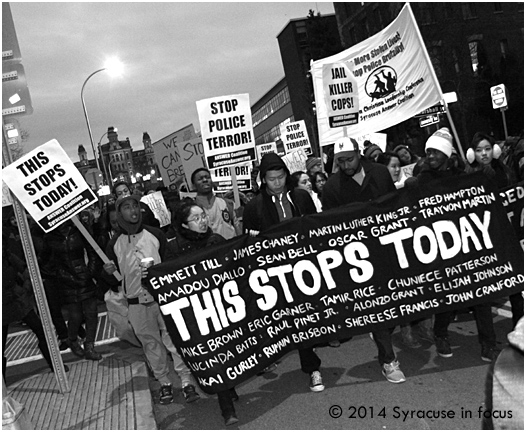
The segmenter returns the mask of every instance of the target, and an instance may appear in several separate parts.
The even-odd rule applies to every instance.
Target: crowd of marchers
[[[377,145],[366,141],[362,151],[354,138],[340,138],[331,149],[329,156],[311,157],[306,161],[306,170],[291,173],[282,159],[275,153],[265,154],[254,170],[252,190],[241,193],[240,207],[235,208],[232,193],[221,196],[215,193],[210,171],[205,168],[198,169],[190,176],[196,199],[169,200],[167,188],[161,189],[170,208],[172,223],[162,228],[149,207],[141,199],[142,191],[124,182],[114,184],[111,198],[103,206],[90,208],[80,213],[80,220],[111,261],[104,263],[72,221],[68,221],[49,233],[44,233],[35,223],[31,223],[31,233],[60,350],[70,349],[77,357],[97,361],[102,358],[95,348],[98,305],[106,303],[109,309],[124,308],[126,312],[112,321],[119,338],[141,347],[150,370],[160,385],[159,402],[167,405],[174,401],[174,386],[168,376],[172,367],[181,380],[181,388],[186,402],[192,403],[200,398],[196,382],[172,341],[157,303],[144,281],[148,265],[171,261],[177,266],[178,257],[243,234],[254,236],[286,220],[325,211],[351,203],[374,200],[399,188],[413,188],[432,181],[482,171],[499,188],[510,186],[523,179],[523,139],[503,150],[489,134],[475,133],[463,160],[457,153],[449,130],[441,127],[425,143],[425,156],[419,157],[403,144],[385,152]],[[36,309],[16,220],[12,212],[4,218],[3,241],[3,353],[9,324],[22,321],[35,333],[41,353],[52,369],[52,364],[41,322]],[[438,356],[453,357],[447,328],[455,317],[455,312],[445,312],[400,326],[402,341],[409,349],[418,349],[424,341],[435,344]],[[402,384],[407,378],[393,348],[392,339],[394,328],[371,332],[371,337],[378,350],[379,371],[389,383]],[[483,361],[494,362],[499,354],[490,302],[472,307]],[[308,385],[313,392],[324,391],[321,360],[312,346],[298,351],[301,369],[308,377]],[[239,397],[234,388],[218,393],[219,408],[227,426],[238,422],[234,403]],[[510,296],[512,312],[510,329],[515,327],[523,315],[523,294]],[[334,340],[328,344],[336,349],[343,341]],[[403,170],[403,166],[412,166],[412,176]],[[117,271],[123,276],[120,281],[113,275]],[[6,360],[3,356],[3,371],[5,376]],[[271,365],[266,372],[278,366]]]

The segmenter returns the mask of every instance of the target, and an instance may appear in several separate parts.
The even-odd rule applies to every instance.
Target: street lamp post
[[[100,167],[98,159],[95,150],[94,145],[91,128],[85,103],[83,94],[86,84],[91,77],[96,74],[100,72],[105,70],[107,68],[102,68],[98,70],[89,75],[85,81],[84,82],[81,91],[81,99],[85,117],[89,134],[90,141],[94,157],[96,162],[97,167],[100,171]]]
[[[104,177],[106,177],[108,181],[108,185],[111,187],[113,184],[113,180],[111,176],[107,177],[108,173],[106,168],[106,164],[104,158],[104,157],[101,146],[102,138],[110,132],[106,131],[101,137],[98,143],[98,152],[102,161],[103,169],[103,173]],[[114,128],[114,131],[117,132],[118,128]]]
[[[107,61],[106,65],[102,68],[97,70],[89,75],[84,82],[82,86],[81,93],[81,99],[85,117],[89,134],[90,141],[94,157],[96,162],[97,168],[100,172],[100,165],[95,151],[92,133],[87,111],[84,98],[84,89],[87,83],[91,77],[100,72],[106,70],[112,74],[117,75],[121,73],[122,69],[122,65],[117,59],[113,58]]]

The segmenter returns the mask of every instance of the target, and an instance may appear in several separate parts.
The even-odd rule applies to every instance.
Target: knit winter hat
[[[432,149],[438,150],[445,154],[448,158],[451,156],[453,149],[453,139],[447,127],[443,127],[435,132],[427,141],[425,146],[425,150]]]
[[[308,171],[316,165],[321,163],[321,159],[317,157],[311,157],[307,159],[306,164],[306,170]]]
[[[336,157],[339,153],[350,152],[359,152],[359,145],[357,141],[352,138],[346,137],[344,137],[337,140],[334,146],[334,156]]]
[[[367,159],[368,159],[372,156],[374,152],[378,151],[382,153],[382,151],[380,147],[377,145],[373,144],[371,145],[365,149],[364,153],[364,157]]]
[[[136,195],[131,195],[127,196],[122,196],[118,198],[115,205],[117,212],[116,212],[118,224],[123,231],[129,235],[135,234],[139,231],[142,224],[142,212],[140,209],[140,197]],[[132,200],[136,202],[139,207],[139,215],[138,220],[135,224],[124,220],[120,209],[123,203],[128,200]]]

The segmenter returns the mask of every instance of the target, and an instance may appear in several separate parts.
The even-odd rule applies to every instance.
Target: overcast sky
[[[103,71],[90,78],[84,90],[84,97],[96,146],[109,125],[118,128],[119,140],[129,137],[134,150],[142,149],[142,135],[146,130],[154,142],[191,123],[200,130],[195,101],[223,95],[248,93],[252,105],[285,75],[276,37],[291,19],[306,17],[310,8],[325,14],[334,12],[333,3],[298,2],[262,3],[245,2],[239,3],[83,3],[54,3],[10,2],[11,10],[17,34],[34,110],[33,114],[18,117],[21,127],[29,132],[31,138],[24,144],[26,152],[52,139],[57,139],[74,162],[78,160],[77,151],[79,144],[85,145],[89,158],[93,157],[81,101],[81,86],[91,73],[102,68],[107,57],[116,56],[126,65],[123,77],[113,78]]]

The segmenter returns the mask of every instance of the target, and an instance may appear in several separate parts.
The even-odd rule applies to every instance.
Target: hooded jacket
[[[243,232],[247,234],[250,230],[263,231],[279,223],[280,220],[277,208],[272,195],[268,192],[266,184],[263,184],[261,191],[256,197],[246,204],[243,215]],[[292,217],[297,217],[309,214],[316,214],[317,212],[313,201],[307,191],[300,189],[293,189],[290,183],[290,173],[286,165],[280,157],[276,153],[271,153],[263,156],[260,166],[260,176],[262,180],[268,171],[275,170],[284,169],[287,176],[286,185],[286,198],[290,204],[292,212]]]
[[[136,299],[141,303],[149,303],[155,300],[142,283],[142,270],[140,265],[141,259],[150,257],[154,259],[154,264],[158,264],[168,258],[167,240],[164,234],[160,229],[143,225],[141,213],[139,210],[139,218],[137,223],[131,223],[124,220],[121,211],[122,204],[128,200],[133,200],[139,205],[141,197],[133,196],[121,197],[116,201],[117,218],[121,231],[111,239],[106,248],[106,253],[109,259],[115,262],[123,278],[121,285],[121,289],[127,299]],[[104,275],[105,280],[112,285],[118,284],[113,276]]]

